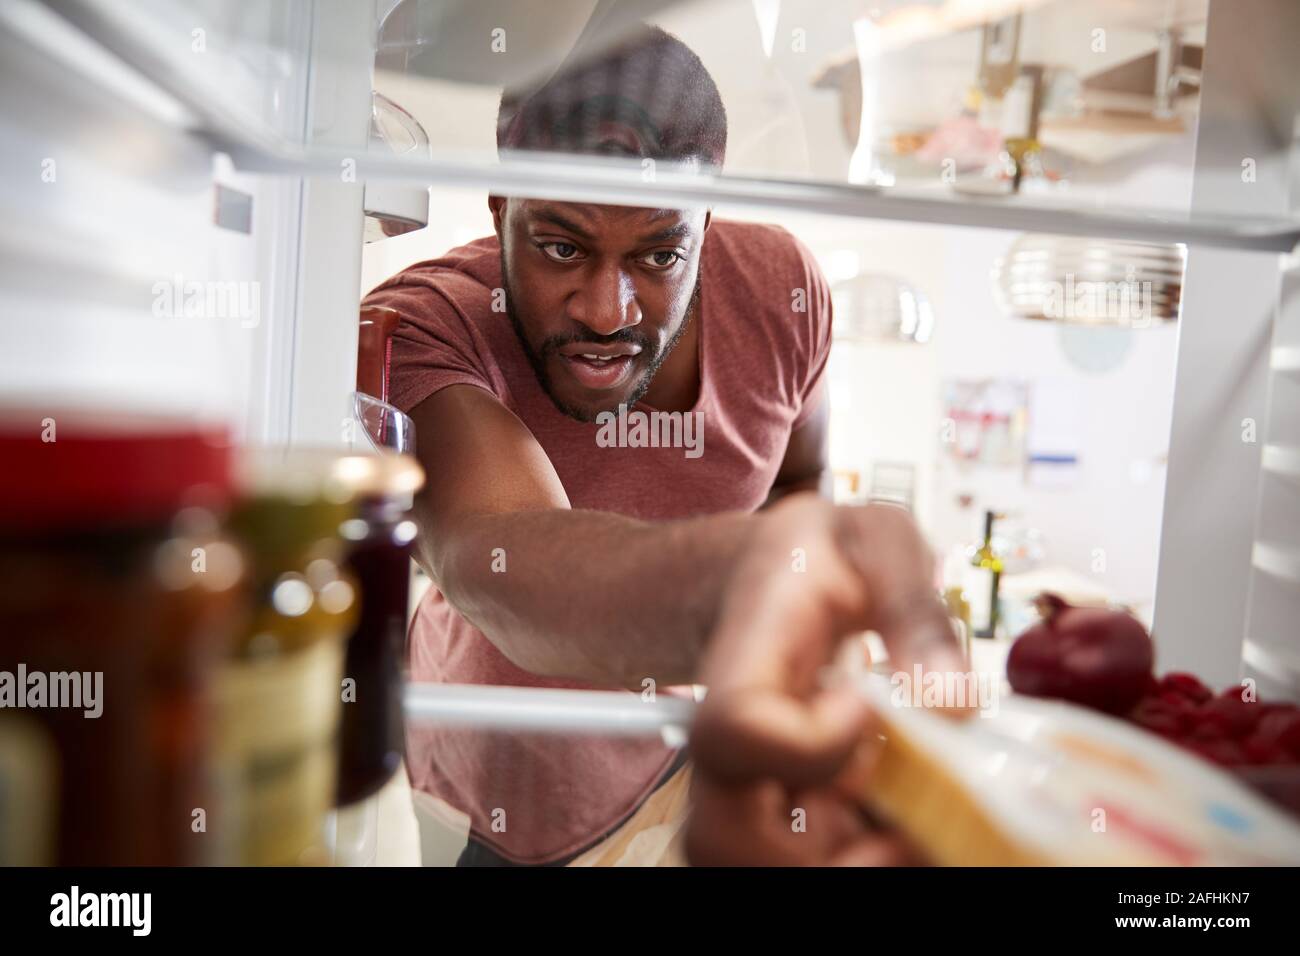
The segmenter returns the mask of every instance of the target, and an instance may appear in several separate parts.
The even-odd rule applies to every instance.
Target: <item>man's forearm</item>
[[[752,515],[726,514],[654,524],[604,512],[558,509],[459,519],[453,544],[421,549],[426,567],[447,599],[517,665],[533,673],[638,688],[647,677],[663,684],[690,682],[694,677],[696,662],[715,621],[723,589],[758,520]]]

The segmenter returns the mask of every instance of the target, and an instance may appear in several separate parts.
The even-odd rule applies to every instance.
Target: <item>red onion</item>
[[[1143,625],[1126,612],[1072,606],[1055,594],[1044,594],[1035,599],[1043,619],[1023,632],[1012,645],[1007,662],[1007,674],[1013,689],[1022,694],[1070,700],[1114,715],[1130,711],[1151,685],[1155,651]]]

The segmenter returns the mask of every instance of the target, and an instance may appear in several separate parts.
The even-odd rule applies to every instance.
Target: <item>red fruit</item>
[[[1262,740],[1273,744],[1300,760],[1300,711],[1273,710],[1261,716],[1255,729],[1255,736]]]
[[[1183,727],[1180,715],[1172,710],[1157,698],[1143,698],[1128,715],[1133,722],[1149,731],[1170,739],[1180,738]]]
[[[1295,762],[1293,758],[1281,747],[1257,734],[1253,734],[1242,741],[1241,745],[1249,763],[1255,765],[1281,765]]]
[[[1038,696],[1064,699],[1119,715],[1133,707],[1149,685],[1154,657],[1153,646],[1143,626],[1130,614],[1102,609],[1072,607],[1057,595],[1045,594],[1036,599],[1043,619],[1020,635],[1008,654],[1007,675],[1015,691]]]
[[[1189,748],[1206,758],[1223,766],[1236,766],[1248,763],[1245,752],[1236,742],[1224,739],[1217,740],[1198,740],[1189,744]]]
[[[1191,727],[1184,733],[1188,741],[1198,741],[1228,739],[1229,734],[1226,720],[1217,715],[1201,716],[1194,716]]]
[[[1209,701],[1197,709],[1197,716],[1203,720],[1214,720],[1221,723],[1225,732],[1234,737],[1241,737],[1251,732],[1261,717],[1260,704],[1243,701],[1239,695],[1228,697],[1220,696]]]
[[[1192,674],[1181,672],[1170,672],[1161,679],[1159,685],[1162,691],[1174,692],[1198,704],[1206,702],[1214,696],[1211,690]]]

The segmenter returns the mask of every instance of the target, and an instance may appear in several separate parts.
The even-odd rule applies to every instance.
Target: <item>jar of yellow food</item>
[[[241,469],[241,497],[231,515],[230,526],[246,547],[255,604],[218,677],[220,754],[226,860],[241,865],[290,865],[325,861],[321,840],[324,822],[332,807],[337,778],[337,746],[345,640],[355,623],[358,603],[355,584],[343,568],[345,543],[338,528],[354,514],[351,492],[335,478],[336,457],[325,453],[248,453]]]

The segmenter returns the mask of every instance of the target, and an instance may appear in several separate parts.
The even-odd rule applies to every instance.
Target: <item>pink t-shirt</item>
[[[493,310],[493,290],[502,286],[497,238],[478,239],[441,257],[412,266],[378,286],[364,302],[393,308],[402,316],[392,342],[390,392],[393,403],[408,412],[438,390],[454,384],[474,385],[493,394],[528,427],[551,461],[573,506],[658,521],[729,511],[754,511],[766,500],[793,430],[815,409],[830,345],[831,311],[827,285],[808,249],[779,227],[713,220],[703,243],[698,313],[701,380],[696,422],[702,422],[702,455],[683,447],[609,447],[598,443],[599,423],[582,423],[560,413],[542,390],[505,313]],[[561,859],[590,845],[616,826],[644,800],[673,760],[674,752],[657,741],[513,733],[459,728],[413,727],[408,730],[407,765],[413,784],[469,814],[473,835],[516,863],[541,863]],[[588,687],[595,685],[538,677],[517,667],[431,587],[418,609],[409,636],[409,664],[412,680],[538,687]],[[642,402],[632,411],[654,411]]]

